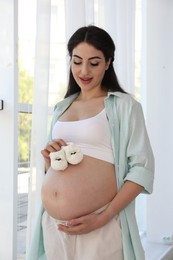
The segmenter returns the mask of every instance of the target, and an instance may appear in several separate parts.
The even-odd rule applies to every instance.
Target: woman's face
[[[109,68],[108,67],[110,63],[110,61],[106,62],[104,55],[101,51],[90,45],[87,43],[83,42],[79,44],[73,49],[71,63],[71,70],[74,78],[77,83],[81,89],[81,91],[89,91],[97,88],[100,89],[101,87],[101,83],[105,73],[105,70]]]

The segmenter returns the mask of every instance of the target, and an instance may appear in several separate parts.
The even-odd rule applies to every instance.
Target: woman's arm
[[[108,221],[116,215],[122,210],[130,204],[144,189],[145,188],[136,183],[130,181],[126,181],[125,183],[112,201],[107,208],[103,213],[101,217],[101,219],[103,222],[103,223]]]

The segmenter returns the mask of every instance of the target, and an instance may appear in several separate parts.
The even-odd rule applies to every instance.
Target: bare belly
[[[69,165],[65,171],[56,171],[50,168],[44,178],[42,189],[42,199],[43,205],[46,210],[48,214],[57,219],[67,220],[81,216],[92,212],[106,204],[112,200],[116,194],[117,190],[115,172],[114,165],[111,164],[104,161],[93,158],[86,156],[85,155],[83,160],[80,164],[76,165]]]

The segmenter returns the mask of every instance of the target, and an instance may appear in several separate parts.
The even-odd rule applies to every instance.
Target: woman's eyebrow
[[[88,60],[96,59],[100,59],[102,58],[98,56],[94,56],[92,58],[91,56]],[[73,57],[77,57],[77,58],[81,59],[83,58],[79,56],[75,54],[74,53]]]
[[[90,58],[89,59],[89,60],[94,59],[100,59],[102,58],[98,56],[94,56]]]
[[[75,54],[71,56],[76,57],[78,57],[76,58],[83,59],[81,57]]]

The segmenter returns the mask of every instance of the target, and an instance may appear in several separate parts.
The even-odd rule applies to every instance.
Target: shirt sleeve
[[[129,120],[127,152],[128,172],[124,180],[125,181],[129,180],[138,184],[144,187],[144,193],[152,193],[153,188],[154,174],[154,158],[147,131],[146,129],[144,117],[141,105],[140,103],[136,102],[133,106],[131,110]]]

